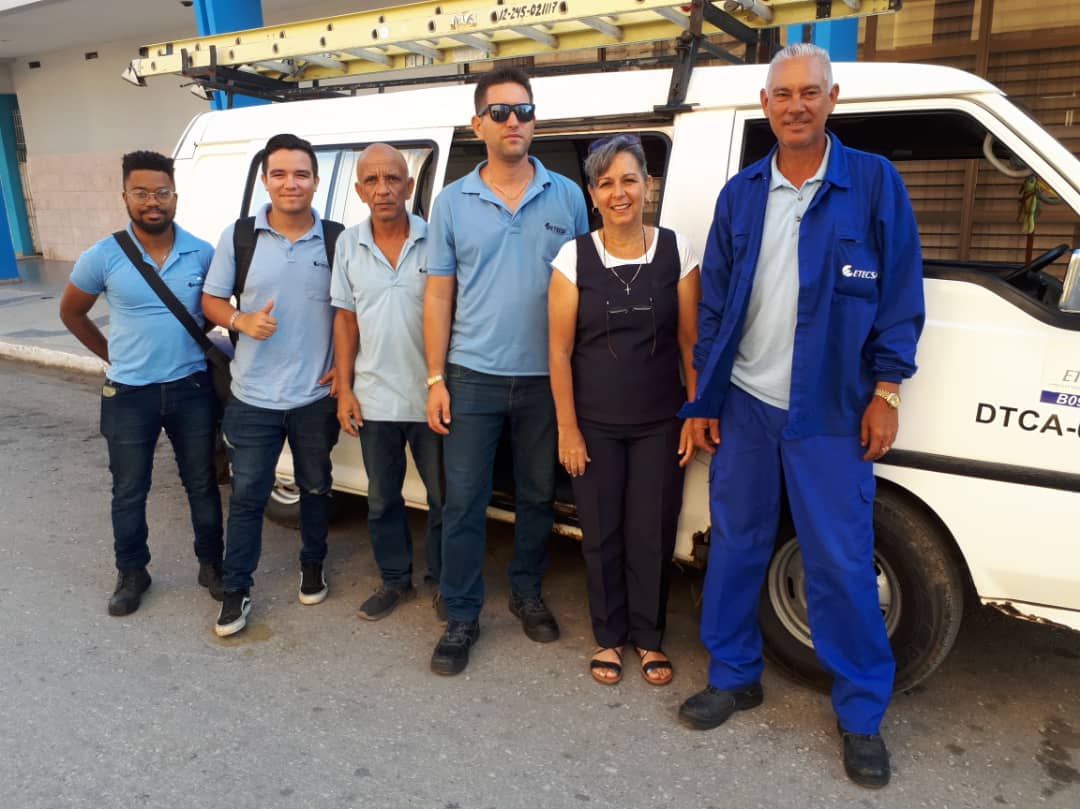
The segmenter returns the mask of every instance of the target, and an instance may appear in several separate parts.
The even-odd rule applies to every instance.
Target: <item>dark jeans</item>
[[[335,399],[328,396],[304,407],[286,410],[273,410],[255,407],[231,397],[225,411],[223,435],[232,469],[232,492],[229,511],[226,552],[224,562],[224,585],[228,590],[243,590],[251,587],[261,551],[263,513],[275,481],[275,468],[286,438],[293,458],[294,474],[300,494],[301,561],[324,561],[327,551],[326,541],[332,482],[330,453],[339,435]]]
[[[214,450],[217,426],[217,402],[207,372],[200,372],[179,380],[142,386],[125,385],[107,380],[101,399],[101,431],[107,442],[113,483],[111,505],[116,567],[121,571],[145,567],[150,561],[145,505],[151,484],[154,450],[163,427],[172,444],[181,480],[187,493],[194,536],[194,553],[201,562],[219,562],[223,554],[221,505],[214,464]],[[104,393],[108,388],[116,392],[111,395]]]
[[[427,576],[438,583],[441,574],[442,558],[442,531],[441,438],[423,422],[398,422],[365,420],[359,432],[363,458],[368,477],[368,522],[371,544],[384,584],[389,587],[397,587],[410,584],[412,579],[412,537],[409,529],[402,491],[407,469],[405,447],[407,442],[419,474],[427,491],[428,513],[426,537]]]
[[[490,501],[496,451],[505,421],[509,420],[515,485],[514,557],[508,572],[513,593],[525,598],[538,597],[548,558],[547,545],[553,522],[553,501],[557,442],[554,410],[548,376],[507,377],[485,374],[452,364],[446,370],[452,420],[443,442],[446,496],[443,512],[443,566],[441,590],[450,620],[475,621],[481,610],[484,597],[482,570],[486,540],[486,509]]]
[[[579,424],[590,460],[583,475],[573,479],[574,494],[583,533],[582,547],[586,565],[589,606],[595,639],[602,648],[618,647],[629,641],[642,649],[660,650],[666,619],[670,569],[682,500],[683,469],[678,466],[677,451],[682,423],[680,418],[638,425],[607,425],[580,420]]]

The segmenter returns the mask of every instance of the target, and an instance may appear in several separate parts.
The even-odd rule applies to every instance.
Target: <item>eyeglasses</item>
[[[147,202],[150,197],[161,203],[166,203],[172,200],[176,196],[176,192],[171,189],[162,187],[153,191],[149,191],[142,188],[125,191],[126,196],[136,202],[141,204]]]
[[[508,104],[502,103],[495,103],[486,106],[478,112],[478,117],[488,114],[493,122],[502,123],[508,120],[512,111],[520,123],[527,123],[533,120],[535,116],[535,105],[531,103]]]
[[[647,304],[612,306],[610,301],[606,301],[606,322],[607,342],[609,351],[615,359],[619,359],[612,341],[612,320],[614,316],[616,330],[629,326],[629,317],[634,314],[641,314],[648,313],[651,322],[652,338],[650,357],[654,356],[655,352],[657,339],[655,314],[652,297],[650,297]]]

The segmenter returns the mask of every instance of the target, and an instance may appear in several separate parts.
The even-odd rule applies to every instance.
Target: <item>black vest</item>
[[[581,419],[608,424],[641,424],[673,418],[687,398],[680,374],[677,285],[680,277],[680,262],[674,232],[659,227],[653,261],[642,266],[635,280],[636,263],[606,269],[590,234],[577,237],[577,282],[579,296],[575,343],[571,359],[576,413]]]

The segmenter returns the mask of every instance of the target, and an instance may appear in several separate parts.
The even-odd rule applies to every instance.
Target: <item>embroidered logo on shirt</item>
[[[549,231],[553,232],[561,236],[565,236],[568,232],[568,228],[548,222],[545,225],[545,229]]]
[[[188,288],[202,287],[204,282],[204,276],[197,276],[191,279],[186,283]]]
[[[872,280],[877,279],[878,275],[877,271],[858,269],[854,269],[850,264],[846,264],[841,269],[842,276]]]

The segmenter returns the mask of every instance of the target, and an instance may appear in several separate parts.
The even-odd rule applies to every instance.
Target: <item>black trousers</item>
[[[683,471],[678,465],[677,449],[682,422],[678,418],[638,425],[607,425],[581,420],[580,425],[590,460],[583,475],[573,479],[574,495],[583,532],[583,552],[586,564],[589,607],[595,639],[601,647],[616,647],[628,642],[646,650],[659,650],[665,626],[670,567],[682,497]]]

